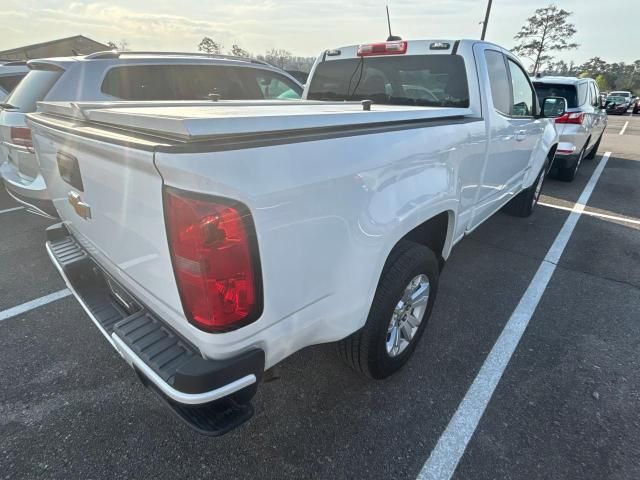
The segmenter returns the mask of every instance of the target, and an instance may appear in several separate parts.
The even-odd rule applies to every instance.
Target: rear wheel
[[[636,104],[633,109],[632,113],[635,114],[636,114],[640,113],[640,105]]]
[[[429,248],[413,242],[402,240],[392,251],[384,267],[365,326],[357,332],[338,343],[338,353],[355,370],[370,378],[381,379],[388,377],[403,366],[411,356],[424,330],[434,304],[439,278],[439,269],[437,257]]]
[[[540,197],[544,181],[548,169],[549,161],[547,159],[534,183],[529,188],[521,192],[508,203],[504,208],[505,212],[511,215],[522,217],[527,217],[531,215],[537,204]]]
[[[570,182],[574,180],[577,174],[580,165],[585,155],[586,145],[585,145],[579,154],[575,164],[570,167],[564,167],[558,168],[557,178],[561,180],[566,182]]]

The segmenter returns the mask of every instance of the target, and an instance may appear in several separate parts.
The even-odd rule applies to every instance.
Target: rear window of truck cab
[[[356,101],[368,99],[378,104],[447,107],[469,107],[469,95],[466,71],[463,58],[458,55],[420,55],[390,56],[364,57],[325,61],[317,65],[310,84],[307,96],[308,100],[343,101]]]
[[[219,99],[244,100],[281,99],[300,99],[303,88],[285,76],[265,69],[212,65],[186,64],[171,64],[169,65],[140,65],[115,67],[108,71],[102,83],[101,92],[122,100],[207,100],[211,94],[219,95]]]

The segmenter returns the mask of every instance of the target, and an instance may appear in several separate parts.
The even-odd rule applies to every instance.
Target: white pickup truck
[[[324,52],[314,66],[301,102],[227,102],[123,104],[40,104],[39,112],[29,115],[37,158],[62,223],[47,229],[47,251],[74,294],[105,337],[171,409],[199,432],[217,436],[245,422],[252,414],[251,400],[265,371],[303,347],[338,341],[340,353],[355,369],[372,378],[386,378],[408,361],[424,329],[436,297],[439,273],[454,244],[503,206],[521,217],[532,213],[558,141],[553,122],[545,118],[564,114],[564,99],[546,98],[540,107],[530,80],[516,58],[499,46],[471,40],[453,41],[427,40],[352,46]]]

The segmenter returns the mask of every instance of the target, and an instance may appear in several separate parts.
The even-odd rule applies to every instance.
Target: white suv
[[[567,113],[555,120],[560,140],[552,167],[557,170],[558,178],[565,181],[572,181],[575,177],[581,162],[585,158],[589,159],[595,156],[608,120],[596,82],[589,78],[560,77],[546,76],[532,79],[539,99],[552,96],[562,97],[567,100]]]
[[[0,173],[8,193],[34,213],[52,217],[58,216],[53,207],[33,151],[30,131],[26,124],[26,114],[35,111],[38,101],[109,101],[192,100],[225,99],[241,100],[272,99],[297,99],[301,97],[303,86],[287,73],[264,62],[245,58],[216,55],[171,53],[129,52],[109,52],[95,53],[87,56],[33,60],[28,62],[29,73],[4,102],[0,111]]]

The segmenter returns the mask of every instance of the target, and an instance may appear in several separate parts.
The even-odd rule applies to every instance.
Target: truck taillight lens
[[[357,55],[361,57],[368,56],[386,55],[405,54],[407,50],[408,45],[406,41],[395,41],[393,42],[388,42],[372,44],[365,44],[358,47]]]
[[[198,328],[212,332],[228,331],[240,327],[257,319],[261,312],[261,284],[257,244],[251,215],[246,207],[236,202],[201,196],[193,196],[168,187],[165,191],[165,212],[169,245],[177,284],[186,316]]]
[[[33,149],[32,137],[30,129],[26,127],[11,127],[10,131],[11,141],[14,145],[25,147],[29,149]]]
[[[585,115],[584,113],[569,113],[569,112],[555,119],[555,123],[562,124],[582,124],[584,119]]]

